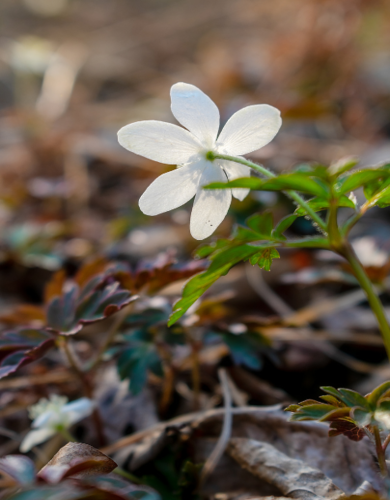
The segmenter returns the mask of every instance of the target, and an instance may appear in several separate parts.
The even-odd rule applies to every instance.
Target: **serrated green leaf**
[[[220,277],[227,274],[231,267],[239,262],[248,258],[259,251],[259,247],[247,245],[241,245],[216,252],[212,257],[212,262],[208,270],[195,276],[188,281],[183,290],[181,299],[174,304],[172,313],[168,322],[168,326],[172,326],[176,321],[182,317],[192,304]]]
[[[246,221],[246,223],[254,232],[265,236],[265,239],[270,236],[273,228],[273,216],[271,212],[267,211],[261,214],[256,214],[250,217]]]
[[[289,215],[280,220],[273,230],[271,234],[274,237],[278,239],[287,239],[283,235],[283,234],[294,222],[297,218],[297,215],[293,214],[294,215]]]
[[[390,175],[390,173],[388,173],[383,169],[366,169],[354,172],[342,179],[340,181],[336,187],[336,193],[343,194],[354,190],[365,185],[371,181],[378,179],[382,177]]]
[[[322,198],[317,197],[310,200],[306,201],[307,205],[311,208],[316,212],[329,208],[330,204],[329,200]],[[343,207],[356,208],[356,206],[354,202],[346,196],[343,195],[338,199],[337,204],[339,207]],[[307,212],[304,207],[298,207],[294,213],[298,216],[303,216],[307,214]]]
[[[250,263],[253,265],[258,265],[262,269],[266,271],[270,271],[273,259],[280,258],[279,252],[274,248],[267,248],[258,253],[257,253],[250,258]]]
[[[338,177],[342,174],[346,172],[355,166],[356,166],[359,161],[359,159],[354,157],[349,157],[351,158],[345,158],[341,159],[334,163],[330,165],[328,170],[329,174],[333,177]]]

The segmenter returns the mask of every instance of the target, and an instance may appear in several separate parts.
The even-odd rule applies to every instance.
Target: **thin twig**
[[[110,345],[114,339],[120,327],[121,327],[134,306],[134,302],[133,302],[126,306],[120,311],[116,315],[115,320],[113,323],[105,340],[100,347],[95,359],[90,364],[87,368],[89,372],[89,370],[93,369],[100,364],[107,349]]]
[[[157,432],[161,432],[168,428],[176,426],[182,426],[203,421],[210,418],[221,416],[225,414],[225,408],[217,408],[204,411],[196,412],[180,416],[164,422],[161,422],[151,427],[125,437],[110,445],[101,449],[100,451],[108,455],[113,453],[127,446],[129,446],[140,441],[145,438]],[[263,407],[249,406],[231,409],[231,415],[239,415],[251,413],[257,413],[270,412],[278,410],[282,407],[279,403],[275,405],[267,406]]]
[[[63,349],[70,365],[73,369],[77,375],[84,389],[84,392],[87,398],[92,399],[93,397],[93,390],[85,372],[81,369],[73,354],[71,350],[68,342],[68,338],[64,337],[62,340],[61,346]],[[97,407],[95,407],[92,414],[92,418],[95,427],[96,433],[100,446],[104,445],[106,441],[104,433],[104,428],[100,413]]]
[[[34,386],[35,385],[42,385],[55,383],[56,384],[73,382],[76,378],[74,374],[67,371],[56,371],[52,372],[48,372],[43,374],[35,375],[30,375],[11,379],[7,379],[0,381],[0,390],[11,389],[17,389]]]
[[[217,465],[225,450],[230,439],[232,427],[232,401],[229,386],[228,376],[226,370],[221,367],[218,371],[218,375],[221,383],[224,400],[224,410],[225,410],[223,422],[222,431],[217,443],[214,449],[208,458],[202,470],[200,478],[200,488],[213,471]]]

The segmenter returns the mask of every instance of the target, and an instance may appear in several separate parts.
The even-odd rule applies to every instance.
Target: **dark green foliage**
[[[257,333],[246,332],[246,333],[237,335],[230,333],[223,334],[223,340],[228,347],[235,364],[242,365],[254,370],[259,370],[262,366],[261,354],[270,347],[269,340]]]
[[[117,349],[120,353],[118,358],[117,365],[119,375],[122,380],[129,379],[129,386],[131,391],[135,394],[139,393],[145,385],[149,371],[160,377],[164,374],[158,345],[164,344],[166,346],[183,342],[182,336],[172,333],[170,329],[166,327],[167,315],[165,312],[158,309],[147,309],[141,313],[130,315],[127,319],[126,324],[134,327],[123,336],[124,344]]]

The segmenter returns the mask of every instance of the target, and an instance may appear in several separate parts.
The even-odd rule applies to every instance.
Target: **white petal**
[[[223,160],[218,160],[220,159],[214,161],[221,165],[225,171],[230,182],[231,181],[243,177],[250,177],[251,173],[251,168],[234,162]],[[232,188],[232,195],[241,201],[245,198],[250,191],[250,189],[244,188]]]
[[[171,105],[172,113],[178,121],[209,148],[213,148],[218,132],[220,119],[218,109],[214,102],[196,86],[184,83],[177,83],[171,87]]]
[[[235,155],[239,155],[246,154],[261,148],[267,144],[275,137],[281,126],[282,122],[279,110],[269,105],[252,105],[244,108],[235,113],[228,121],[224,127],[218,139],[217,144],[218,150],[226,154]]]
[[[125,126],[118,131],[118,140],[121,145],[132,152],[158,162],[169,164],[181,164],[187,162],[203,148],[196,138],[186,130],[176,125],[168,123],[150,120],[151,121],[140,121]]]
[[[157,215],[179,207],[189,201],[196,193],[201,175],[205,167],[206,161],[193,163],[164,174],[159,177],[148,187],[139,200],[139,204],[141,211],[147,215]]]
[[[59,416],[59,411],[49,410],[43,413],[36,418],[34,420],[31,425],[34,428],[38,428],[50,426],[50,423],[54,420],[58,420]]]
[[[90,415],[93,411],[96,406],[94,402],[87,398],[81,398],[69,403],[64,406],[61,412],[62,414],[66,414],[68,418],[68,424],[69,426],[77,422]]]
[[[197,192],[191,215],[190,224],[190,231],[192,236],[196,239],[201,240],[206,238],[211,235],[224,219],[227,213],[231,203],[231,198],[232,194],[230,189],[212,190],[205,190],[200,188]],[[200,182],[200,187],[213,182],[227,182],[227,177],[220,167],[206,161],[207,165],[202,175]]]
[[[48,428],[43,428],[41,429],[33,430],[28,433],[23,440],[20,446],[20,451],[24,453],[28,452],[35,446],[45,441],[57,433],[55,430]]]

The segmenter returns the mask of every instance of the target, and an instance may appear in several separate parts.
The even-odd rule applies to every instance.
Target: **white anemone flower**
[[[248,106],[238,111],[231,117],[218,135],[220,120],[218,108],[210,98],[195,86],[184,83],[177,83],[171,87],[171,109],[174,116],[184,128],[168,123],[153,120],[136,122],[125,126],[118,133],[118,140],[121,145],[132,152],[161,163],[177,165],[177,169],[161,175],[146,190],[139,200],[140,210],[147,215],[157,215],[177,208],[189,201],[195,196],[190,222],[190,232],[195,239],[201,240],[211,235],[224,219],[230,206],[232,196],[242,201],[250,189],[203,190],[202,187],[213,182],[224,182],[238,178],[250,176],[250,167],[234,162],[218,159],[210,161],[214,153],[232,156],[243,155],[259,149],[266,145],[274,138],[281,126],[280,111],[273,107],[265,104]]]
[[[374,414],[374,418],[379,422],[382,428],[386,430],[390,430],[390,412],[386,411],[377,410]]]
[[[30,418],[34,419],[32,423],[32,429],[25,437],[20,446],[20,451],[24,453],[29,451],[35,446],[45,441],[56,434],[71,427],[75,423],[90,415],[95,407],[95,403],[87,398],[82,398],[68,403],[68,398],[54,395],[49,400],[45,399],[41,399],[37,404],[30,407],[29,412]]]

